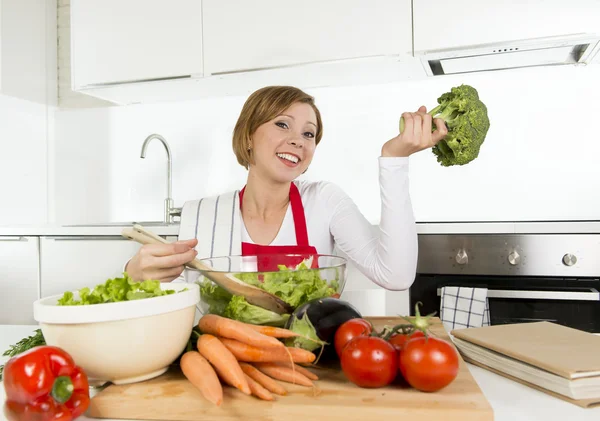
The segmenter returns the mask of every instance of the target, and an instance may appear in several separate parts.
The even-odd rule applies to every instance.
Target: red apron
[[[257,256],[257,271],[278,271],[278,265],[285,265],[290,268],[294,267],[306,259],[318,253],[315,247],[309,245],[304,210],[299,192],[294,183],[291,183],[289,197],[294,220],[296,239],[297,245],[271,246],[267,246],[242,242],[242,256]],[[245,187],[239,192],[240,206],[241,210]],[[312,263],[313,268],[318,268],[318,260],[315,256]],[[282,259],[282,256],[274,256],[272,255],[293,254],[298,256],[290,256]]]

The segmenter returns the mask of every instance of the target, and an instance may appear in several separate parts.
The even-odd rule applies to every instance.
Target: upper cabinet
[[[241,94],[265,84],[286,83],[304,87],[354,83],[361,78],[367,82],[396,79],[398,73],[396,65],[412,57],[412,31],[411,0],[344,0],[289,2],[270,0],[174,0],[167,2],[160,0],[71,0],[70,26],[71,34],[71,74],[73,90],[102,98],[119,104],[191,98],[212,95]],[[296,65],[310,65],[309,71]]]
[[[104,0],[100,1],[78,0],[71,0],[71,48],[72,84],[74,89],[88,86],[182,77],[202,74],[202,0]]]
[[[560,35],[600,32],[600,0],[510,0],[493,2],[477,0],[330,0],[305,0],[301,2],[265,0],[71,0],[71,74],[73,90],[120,104],[191,99],[207,96],[244,95],[267,84],[290,84],[303,88],[395,82],[437,75],[540,65],[569,64],[587,60],[580,45],[564,46],[557,41],[550,52],[538,43],[530,53],[522,54],[523,48],[514,57],[507,55],[476,57],[465,47]],[[468,52],[459,61],[429,53],[441,49],[457,49]],[[591,58],[600,44],[593,37],[585,54]]]
[[[50,2],[37,0],[0,0],[0,94],[43,104],[51,102],[52,87],[56,84],[56,16],[56,9],[51,10]]]
[[[443,0],[420,0],[413,2],[414,26],[414,50],[418,52],[534,38],[557,36],[582,33],[600,33],[600,1],[596,0],[505,0],[501,1],[457,0],[450,2]]]
[[[374,1],[356,0],[307,0],[300,2],[288,2],[276,0],[203,0],[204,69],[206,74],[217,74],[339,60],[384,56],[410,56],[412,52],[411,0],[378,0]]]

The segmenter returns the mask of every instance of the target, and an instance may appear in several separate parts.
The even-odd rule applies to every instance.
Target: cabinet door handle
[[[0,241],[4,241],[8,242],[9,241],[28,241],[28,239],[27,237],[19,236],[0,236]]]
[[[589,292],[569,291],[548,291],[514,290],[488,290],[488,297],[491,298],[518,299],[528,299],[551,300],[568,300],[591,301],[600,301],[600,293],[594,288],[589,288]]]

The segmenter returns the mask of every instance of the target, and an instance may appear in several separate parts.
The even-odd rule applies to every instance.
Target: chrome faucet
[[[162,136],[157,134],[152,134],[146,138],[143,144],[140,157],[143,159],[146,155],[146,150],[149,143],[154,139],[158,139],[164,146],[167,154],[167,196],[164,205],[164,223],[170,223],[174,222],[173,216],[181,216],[181,208],[173,208],[172,189],[172,169],[171,152],[168,144]]]

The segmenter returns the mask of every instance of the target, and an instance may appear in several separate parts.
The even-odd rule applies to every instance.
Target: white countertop
[[[494,421],[545,421],[574,419],[578,421],[600,421],[600,407],[585,409],[551,396],[470,364],[467,364],[472,374],[490,403],[494,411]],[[0,325],[0,354],[11,345],[32,334],[36,326]],[[0,383],[0,409],[3,405],[5,400],[4,387]],[[83,421],[94,419],[83,416],[77,419]],[[0,364],[4,363],[8,357],[0,357]]]
[[[76,226],[54,225],[50,224],[48,225],[20,225],[0,226],[0,236],[101,236],[120,236],[123,228],[129,227],[133,224],[113,225],[84,225]],[[158,235],[178,235],[179,231],[179,224],[172,224],[168,225],[143,225]]]
[[[546,221],[542,222],[435,222],[421,222],[417,223],[417,230],[418,234],[561,234],[565,233],[570,234],[581,234],[600,233],[600,221]]]
[[[581,234],[600,233],[600,221],[559,221],[555,222],[421,222],[417,223],[417,234],[481,234],[559,234],[563,233],[574,234]],[[0,236],[116,236],[120,236],[121,231],[125,226],[130,228],[131,224],[108,223],[106,224],[96,224],[73,226],[55,224],[21,225],[0,225]],[[142,224],[159,235],[178,235],[179,229],[178,223],[168,225]]]

